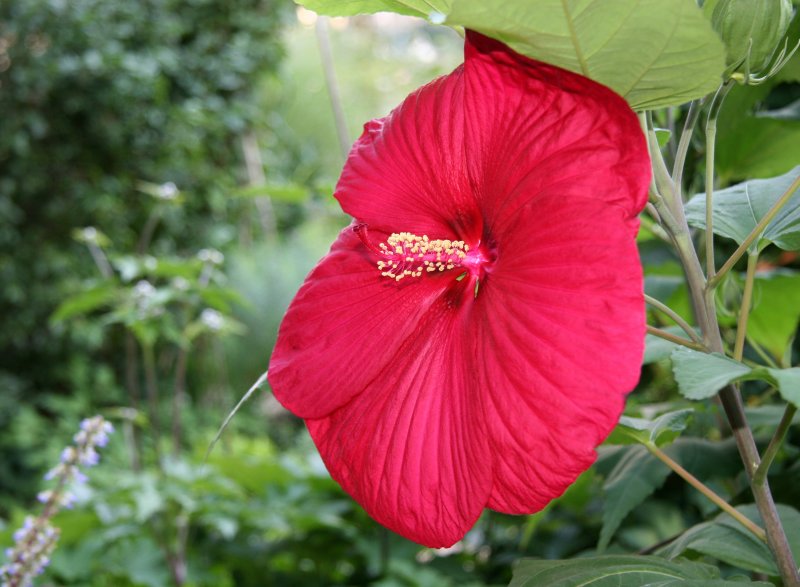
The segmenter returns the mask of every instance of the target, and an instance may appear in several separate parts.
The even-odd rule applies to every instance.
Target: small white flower
[[[212,309],[208,308],[203,310],[200,316],[200,321],[213,331],[219,331],[224,325],[224,318],[221,313]]]

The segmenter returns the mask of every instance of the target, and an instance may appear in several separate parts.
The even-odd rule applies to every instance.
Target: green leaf
[[[794,166],[800,158],[800,121],[790,120],[778,120],[771,118],[756,118],[742,113],[729,128],[724,128],[721,116],[718,126],[721,130],[717,137],[716,162],[715,168],[723,182],[748,177],[769,177],[786,172]],[[725,103],[724,114],[728,104],[727,99]]]
[[[654,556],[615,555],[609,556],[578,558],[567,560],[544,560],[522,559],[515,565],[512,580],[509,587],[638,587],[658,585],[685,585],[686,580],[695,581],[697,585],[709,586],[715,584],[710,580],[719,579],[719,570],[709,565],[684,560],[670,561]]]
[[[800,367],[796,367],[789,369],[769,369],[765,370],[774,378],[777,387],[782,397],[787,401],[800,408]]]
[[[60,304],[51,317],[51,321],[58,322],[91,312],[104,306],[111,302],[116,295],[118,290],[115,284],[111,283],[102,283],[87,289],[67,298]]]
[[[774,587],[773,583],[758,581],[753,583],[748,577],[739,577],[729,580],[724,579],[705,581],[707,580],[699,581],[676,579],[669,580],[662,582],[658,582],[648,583],[645,587],[741,587],[743,584],[748,585],[762,587]]]
[[[715,192],[713,198],[713,230],[715,234],[731,238],[740,245],[774,204],[800,175],[800,165],[785,174],[771,179],[755,179]],[[800,250],[800,191],[798,189],[767,226],[759,238],[754,241],[749,250],[754,253],[763,249],[767,244],[772,243],[785,250]],[[705,228],[705,194],[696,194],[686,206],[686,217],[690,225],[700,228]]]
[[[414,16],[419,16],[427,18],[433,14],[447,14],[450,9],[451,0],[295,0],[301,5],[320,14],[332,16],[350,16],[360,14],[368,14],[385,11]]]
[[[672,559],[690,552],[708,556],[733,566],[755,572],[777,575],[778,571],[775,565],[774,559],[768,547],[729,515],[722,512],[713,521],[700,524],[689,529],[675,541],[658,551],[659,555]],[[778,505],[778,511],[792,549],[797,557],[800,552],[800,513],[788,506]],[[755,504],[749,504],[735,508],[740,512],[758,524],[762,523]]]
[[[800,407],[800,367],[785,369],[779,369],[760,367],[752,368],[718,353],[708,354],[684,348],[680,348],[672,353],[673,372],[681,394],[689,399],[705,399],[713,396],[726,385],[736,381],[753,380],[763,380],[776,387],[784,399]]]
[[[619,426],[630,436],[640,442],[656,444],[660,446],[669,441],[673,440],[677,434],[685,430],[694,411],[693,409],[681,409],[660,415],[654,420],[649,420],[624,416],[620,418]],[[668,439],[663,438],[664,434],[668,434]]]
[[[751,373],[750,368],[719,353],[708,354],[685,348],[678,348],[672,354],[673,372],[681,394],[686,398],[696,400],[705,399],[713,396],[726,385]]]
[[[767,546],[737,522],[728,517],[731,523],[709,522],[703,523],[689,529],[674,542],[663,549],[657,551],[659,555],[672,559],[689,551],[709,556],[736,567],[769,574],[777,574],[770,552]]]
[[[598,544],[598,552],[605,549],[624,518],[658,488],[662,485],[670,473],[669,469],[655,457],[641,444],[628,448],[609,474],[604,487],[606,497],[603,514],[603,523]]]
[[[781,359],[794,337],[800,317],[800,273],[773,272],[768,274],[756,274],[754,289],[754,304],[750,312],[747,332],[748,338],[761,345],[775,357]]]
[[[621,95],[637,110],[681,104],[715,90],[720,84],[725,58],[724,47],[693,0],[506,0],[501,11],[494,3],[481,0],[454,0],[446,23],[464,26],[505,42],[520,53],[587,76],[611,88]]]

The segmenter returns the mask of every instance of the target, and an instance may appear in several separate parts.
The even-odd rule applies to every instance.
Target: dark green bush
[[[18,446],[36,444],[36,431],[14,433],[27,409],[53,416],[52,395],[90,394],[99,404],[117,401],[121,342],[101,337],[97,324],[59,330],[47,321],[60,302],[75,290],[77,281],[98,272],[84,245],[73,239],[74,230],[91,225],[112,236],[117,251],[149,250],[163,254],[223,245],[236,235],[235,226],[253,203],[227,197],[231,188],[242,183],[241,137],[259,117],[252,96],[257,80],[275,69],[282,55],[277,31],[287,4],[263,0],[220,2],[213,0],[143,0],[139,2],[110,2],[106,0],[6,0],[0,4],[0,282],[0,395],[3,399],[0,429],[11,431],[0,439],[0,494],[29,493],[24,481],[36,464],[20,457]],[[159,200],[141,190],[142,181],[158,186],[172,181],[182,193],[183,205],[170,207],[162,214],[153,238],[142,231]]]

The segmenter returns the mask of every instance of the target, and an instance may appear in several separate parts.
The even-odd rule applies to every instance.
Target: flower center
[[[378,255],[377,268],[381,271],[381,275],[399,281],[405,277],[420,277],[424,273],[442,272],[458,268],[464,269],[472,276],[480,278],[484,264],[491,260],[480,250],[470,250],[470,246],[463,241],[444,239],[431,239],[426,235],[419,236],[408,232],[392,233],[385,242],[375,247],[368,238],[366,225],[356,225],[354,230],[364,244],[374,253]]]

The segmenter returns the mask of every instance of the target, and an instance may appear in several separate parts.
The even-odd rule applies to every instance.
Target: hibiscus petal
[[[417,323],[418,331],[406,340],[391,362],[349,403],[325,418],[307,420],[307,426],[332,476],[379,522],[409,539],[431,547],[450,546],[462,537],[475,523],[486,503],[491,486],[491,459],[485,439],[486,434],[480,400],[471,383],[472,373],[462,367],[472,361],[471,341],[463,336],[465,304],[452,304],[452,294],[471,296],[465,284],[455,283],[453,290],[445,292]],[[358,360],[372,361],[370,340]]]
[[[338,183],[335,195],[344,211],[370,227],[390,233],[404,231],[440,239],[448,238],[475,242],[481,237],[482,223],[466,171],[464,154],[465,142],[463,100],[463,68],[459,67],[452,73],[436,80],[414,92],[386,118],[366,123],[364,132],[352,149]]]
[[[448,276],[442,275],[426,276],[425,280],[410,280],[398,283],[381,275],[370,253],[355,234],[351,226],[342,231],[329,252],[311,272],[291,304],[281,324],[269,367],[269,380],[275,396],[286,408],[302,418],[318,418],[327,415],[364,391],[371,382],[380,377],[386,367],[394,362],[406,340],[419,334],[420,323],[433,303],[438,303]],[[381,238],[381,233],[373,233],[373,238]]]
[[[503,233],[523,206],[554,184],[569,188],[561,196],[588,196],[623,207],[631,217],[637,215],[646,202],[650,172],[645,141],[637,120],[625,101],[615,93],[585,77],[521,56],[500,43],[469,31],[465,50],[464,97],[467,155],[472,183],[480,189],[478,196],[490,232]]]
[[[508,513],[526,513],[538,510],[565,490],[595,459],[594,448],[606,437],[621,415],[625,395],[638,381],[645,330],[641,269],[633,236],[637,222],[628,218],[622,209],[590,198],[565,199],[552,195],[540,198],[519,212],[515,225],[509,228],[493,272],[486,278],[470,320],[468,335],[477,342],[478,384],[482,390],[494,462],[494,486],[488,507]]]

